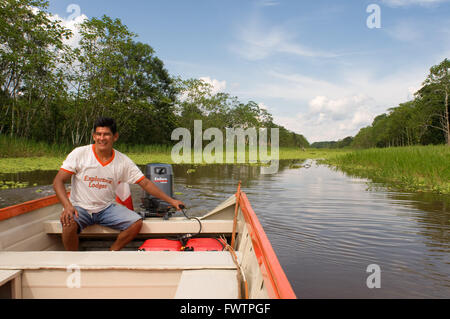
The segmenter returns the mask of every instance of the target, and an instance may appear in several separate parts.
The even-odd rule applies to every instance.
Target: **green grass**
[[[43,142],[38,142],[22,138],[11,138],[4,135],[0,135],[0,158],[10,158],[33,157],[47,157],[45,156],[56,157],[61,156],[65,157],[73,148],[72,146],[65,144],[50,144]]]
[[[0,134],[0,173],[9,173],[26,172],[36,170],[58,170],[67,155],[74,147],[70,145],[58,145],[54,144],[50,145],[43,142],[39,142],[18,138],[11,138]],[[113,147],[126,154],[138,165],[144,165],[148,163],[174,163],[171,156],[172,147],[168,145],[129,145],[118,143]],[[309,149],[303,150],[299,148],[279,148],[279,160],[310,159],[325,159],[338,154],[344,154],[349,152],[341,150]],[[245,155],[247,164],[249,161],[248,149]],[[192,158],[191,162],[194,163],[194,152],[191,151]],[[235,163],[237,163],[237,152],[234,152]],[[226,155],[224,152],[224,158],[223,163],[226,163]],[[253,165],[262,165],[258,162]],[[205,162],[200,164],[207,164]]]
[[[290,148],[280,147],[280,160],[299,159],[326,159],[351,152],[351,149],[313,149],[309,148],[304,150],[297,148]]]
[[[450,147],[443,145],[432,145],[428,146],[395,147],[391,148],[358,150],[342,154],[337,154],[329,157],[322,162],[330,164],[349,174],[369,178],[378,183],[383,183],[395,188],[409,191],[430,192],[446,194],[450,194]]]

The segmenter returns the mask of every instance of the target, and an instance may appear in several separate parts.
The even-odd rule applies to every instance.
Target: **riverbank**
[[[279,148],[279,160],[297,160],[316,159],[323,163],[330,165],[350,175],[367,178],[376,183],[381,183],[389,187],[409,191],[450,194],[450,148],[444,145],[397,147],[378,149],[355,150],[347,149],[317,149]],[[0,174],[7,173],[29,172],[38,170],[47,171],[57,171],[67,155],[74,147],[66,145],[52,145],[20,139],[11,139],[0,135]],[[148,163],[167,163],[174,164],[171,155],[172,146],[160,145],[133,145],[115,144],[116,149],[126,154],[138,165],[144,165]],[[250,165],[262,165],[261,161]],[[248,151],[245,158],[248,164]],[[237,154],[234,154],[236,163]],[[194,162],[192,151],[192,164]],[[201,165],[205,163],[196,164]]]
[[[443,145],[430,145],[427,146],[393,147],[389,148],[357,150],[343,154],[336,154],[336,156],[331,156],[321,162],[331,165],[348,174],[355,176],[368,178],[377,183],[382,183],[388,187],[407,191],[422,192],[430,192],[444,194],[450,194],[450,147]]]
[[[58,170],[67,155],[50,154],[42,156],[18,157],[0,157],[0,173],[9,173],[28,172],[38,170]],[[323,150],[310,149],[302,150],[287,148],[280,148],[279,157],[280,160],[294,160],[317,159],[325,159],[338,154],[345,154],[345,151],[329,150],[321,149]],[[144,165],[148,163],[165,163],[174,164],[173,159],[172,161],[170,150],[159,149],[155,146],[153,151],[149,150],[143,153],[137,153],[123,152],[126,154],[138,165]],[[262,165],[261,161],[253,164],[254,165]],[[246,156],[246,163],[248,163],[248,153]],[[199,163],[199,165],[206,164],[204,161],[203,163]],[[193,160],[192,164],[197,164]]]
[[[32,141],[18,138],[11,138],[4,136],[0,136],[0,173],[9,173],[28,172],[38,170],[58,170],[67,155],[73,148],[73,146],[67,145],[49,145],[45,143]],[[114,145],[117,150],[126,154],[138,165],[144,165],[148,163],[165,163],[174,164],[171,154],[172,147],[167,145],[128,145],[119,143]],[[279,150],[279,160],[286,160],[326,159],[332,156],[349,152],[348,150],[310,149],[290,148],[281,147]],[[249,163],[248,150],[246,153],[246,163]],[[234,153],[235,163],[237,163],[237,153]],[[260,165],[263,164],[259,161],[251,165]],[[194,163],[194,153],[192,150],[192,163]],[[226,155],[225,153],[223,163],[226,163]],[[201,165],[207,162],[195,163]]]

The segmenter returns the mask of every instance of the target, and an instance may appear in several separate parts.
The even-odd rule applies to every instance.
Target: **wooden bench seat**
[[[181,218],[176,217],[167,221],[159,218],[157,219],[145,219],[139,235],[175,234],[180,233],[197,233],[199,230],[199,223],[195,220],[188,220],[185,218],[179,217]],[[232,232],[233,224],[233,220],[202,220],[202,234],[229,234]],[[117,234],[120,231],[98,225],[92,225],[83,230],[80,236],[100,236]],[[45,230],[46,234],[62,234],[62,227],[59,220],[49,220],[44,222]]]

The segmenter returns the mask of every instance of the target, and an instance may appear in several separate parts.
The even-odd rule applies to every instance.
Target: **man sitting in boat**
[[[79,243],[78,235],[87,226],[97,224],[120,230],[118,237],[110,248],[113,252],[121,249],[136,237],[142,226],[142,216],[122,205],[114,204],[116,187],[119,183],[138,184],[148,193],[165,201],[178,210],[183,203],[170,197],[160,190],[153,182],[146,178],[134,162],[125,155],[113,149],[113,144],[119,139],[115,120],[111,118],[101,117],[95,121],[93,132],[94,144],[75,148],[66,158],[52,183],[57,196],[64,208],[60,218],[62,226],[62,239],[65,249],[69,251],[77,251]],[[72,177],[70,200],[67,194],[64,183]]]

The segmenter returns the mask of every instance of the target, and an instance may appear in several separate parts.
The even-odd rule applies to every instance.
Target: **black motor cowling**
[[[172,166],[169,164],[151,163],[153,164],[147,164],[145,168],[145,176],[150,180],[161,190],[170,197],[174,198],[173,197],[174,191],[174,180]],[[144,190],[143,195],[141,199],[142,203],[141,207],[146,210],[145,217],[163,217],[167,220],[175,210],[166,202],[149,194]]]

